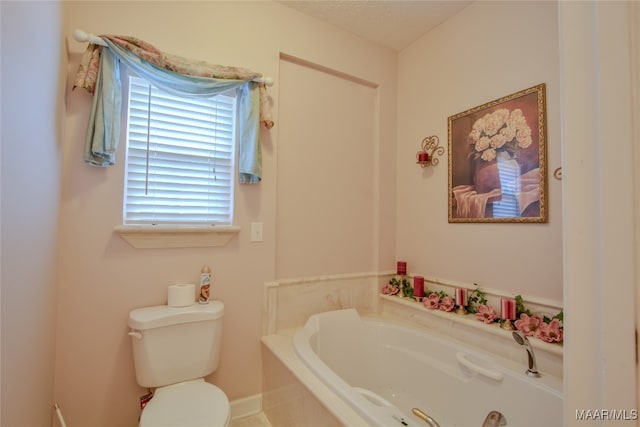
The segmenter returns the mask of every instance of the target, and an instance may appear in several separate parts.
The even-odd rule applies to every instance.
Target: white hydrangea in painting
[[[499,152],[507,152],[511,158],[517,157],[518,150],[529,147],[532,143],[531,130],[527,123],[524,115],[520,109],[514,109],[513,111],[503,108],[487,114],[477,120],[474,124],[468,138],[468,143],[474,146],[471,155],[476,159],[481,159],[488,162],[494,160]]]

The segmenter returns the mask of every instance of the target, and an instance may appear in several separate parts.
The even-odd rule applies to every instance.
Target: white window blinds
[[[159,90],[143,79],[131,76],[129,93],[127,151],[124,204],[124,224],[178,224],[199,225],[210,224],[227,225],[232,223],[233,209],[233,185],[236,100],[234,96],[220,95],[210,99],[180,97]]]

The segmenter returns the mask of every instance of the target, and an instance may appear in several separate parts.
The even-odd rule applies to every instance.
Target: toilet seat
[[[206,382],[202,379],[199,379],[157,388],[153,397],[145,407],[141,415],[139,427],[227,427],[230,419],[230,407],[228,399],[224,392],[214,385]]]

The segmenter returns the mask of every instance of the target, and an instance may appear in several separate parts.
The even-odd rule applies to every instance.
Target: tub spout
[[[483,422],[482,427],[496,427],[503,426],[507,424],[506,419],[503,414],[498,411],[491,411],[487,416]]]
[[[536,362],[535,357],[532,346],[530,344],[526,336],[522,332],[518,331],[514,331],[512,334],[514,339],[519,345],[523,345],[527,351],[528,357],[528,369],[526,372],[527,375],[533,377],[538,377],[540,376],[537,370]]]
[[[412,411],[414,415],[423,420],[431,427],[440,427],[440,425],[431,417],[427,414],[421,410],[417,408],[413,408]]]

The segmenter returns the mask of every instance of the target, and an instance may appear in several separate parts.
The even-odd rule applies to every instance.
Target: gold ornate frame
[[[544,83],[501,98],[452,116],[448,117],[448,222],[453,223],[544,223],[548,222],[546,144],[546,87]]]

